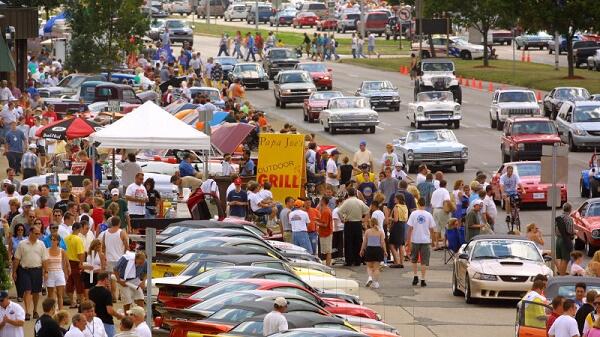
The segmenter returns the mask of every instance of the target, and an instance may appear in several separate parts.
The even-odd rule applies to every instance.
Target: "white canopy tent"
[[[209,136],[173,116],[152,102],[148,101],[112,124],[90,135],[90,140],[94,143],[98,143],[100,148],[154,149],[177,149],[200,150],[210,150],[211,146]]]

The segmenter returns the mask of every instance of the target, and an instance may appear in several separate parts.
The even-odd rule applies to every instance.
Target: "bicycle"
[[[521,200],[519,193],[513,195],[509,195],[510,209],[510,214],[507,214],[506,219],[506,223],[509,230],[508,234],[515,234],[515,226],[520,234],[521,230],[520,213],[519,215]]]

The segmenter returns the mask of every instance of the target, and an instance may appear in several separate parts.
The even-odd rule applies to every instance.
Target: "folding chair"
[[[460,235],[460,231],[457,227],[453,229],[448,229],[446,232],[446,245],[442,248],[444,253],[443,257],[443,261],[445,265],[452,260],[455,256],[459,249],[461,245]]]

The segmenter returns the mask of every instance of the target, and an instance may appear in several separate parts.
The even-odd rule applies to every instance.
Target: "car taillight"
[[[163,318],[162,316],[158,316],[154,318],[154,327],[157,327],[158,328],[162,326],[163,322]]]

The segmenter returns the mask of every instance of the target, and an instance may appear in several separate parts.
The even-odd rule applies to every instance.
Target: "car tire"
[[[588,257],[593,257],[595,253],[600,247],[595,246],[588,243],[587,246],[587,253]]]
[[[591,177],[590,179],[589,188],[589,195],[591,198],[595,198],[599,196],[600,196],[600,194],[598,191],[599,183],[595,178]]]
[[[489,116],[490,122],[490,126],[493,130],[494,129],[497,127],[496,122],[497,124],[497,120],[495,120],[491,117],[491,113]]]
[[[569,135],[568,141],[569,149],[570,152],[578,152],[579,149],[578,148],[576,144],[574,143],[572,135]]]
[[[470,286],[470,283],[469,276],[467,273],[465,276],[465,288],[464,295],[465,301],[467,304],[471,304],[475,303],[475,299],[473,298],[472,297]]]
[[[399,104],[395,107],[394,107],[393,111],[397,111],[396,112],[400,111],[400,105]]]
[[[503,123],[500,119],[499,121],[499,117],[497,114],[497,119],[496,128],[498,131],[502,131],[504,126],[504,121]]]
[[[460,173],[464,172],[465,168],[465,164],[457,164],[456,166],[455,164],[456,172]]]
[[[337,129],[334,127],[330,127],[330,134],[334,135],[335,134],[337,133]]]
[[[453,296],[460,296],[464,295],[463,292],[458,289],[457,279],[455,271],[453,267],[452,287],[452,292]]]
[[[521,49],[521,47],[518,43],[516,44],[517,50],[519,50]]]
[[[466,50],[465,50],[460,53],[462,59],[465,60],[471,60],[472,58],[472,56],[470,52]]]
[[[501,154],[502,163],[505,163],[510,161],[510,156],[505,153],[504,152],[502,149]]]
[[[374,134],[375,134],[376,130],[376,127],[374,126],[370,126],[368,129],[369,133]]]
[[[454,129],[459,129],[460,127],[460,121],[454,121],[453,124]]]
[[[263,91],[264,90],[268,90],[269,88],[269,83],[267,82],[266,84],[262,86]]]
[[[574,246],[574,250],[582,251],[585,250],[586,243],[578,237],[575,238]]]
[[[590,193],[590,191],[584,184],[583,178],[580,178],[579,184],[580,196],[583,198],[588,198]]]

